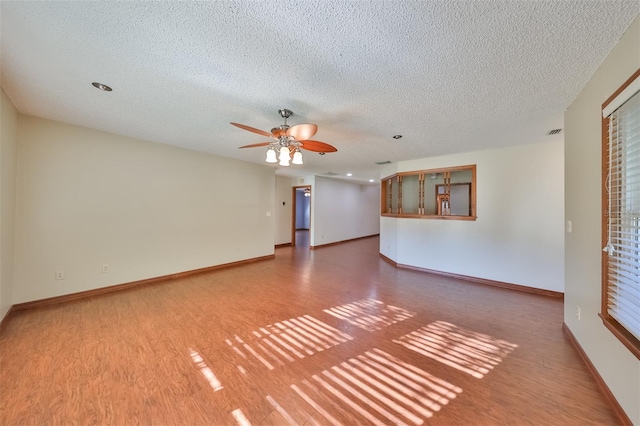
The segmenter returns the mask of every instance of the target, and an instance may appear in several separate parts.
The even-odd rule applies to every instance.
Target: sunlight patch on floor
[[[275,399],[268,395],[267,395],[266,399],[277,412],[287,421],[288,425],[293,426],[297,426],[298,424],[293,418],[280,404],[275,401]]]
[[[244,339],[236,335],[225,340],[228,346],[239,356],[244,360],[253,360],[270,370],[312,355],[353,339],[352,337],[308,315],[304,315],[260,328]]]
[[[496,366],[511,352],[515,349],[518,345],[483,334],[461,328],[443,321],[437,321],[393,341],[413,351],[442,363],[477,378],[482,378]]]
[[[355,326],[371,332],[376,331],[393,324],[415,316],[415,313],[395,306],[387,305],[380,301],[373,299],[364,299],[359,301],[323,310],[325,312],[335,317],[346,321]]]
[[[241,409],[237,409],[232,411],[232,415],[238,424],[240,426],[251,426],[251,424],[244,414]]]
[[[189,347],[190,356],[194,364],[205,378],[213,389],[216,391],[223,389],[223,387],[219,379],[215,375],[200,354],[200,353],[190,348]]]
[[[397,424],[422,424],[462,391],[462,389],[378,349],[373,349],[312,376],[311,380],[305,379],[298,384],[291,385],[291,389],[319,416],[323,418],[320,424],[341,424],[336,418],[337,413],[341,413],[340,418],[345,417],[352,419],[350,423],[357,422],[376,425]],[[278,406],[285,414],[286,408]]]

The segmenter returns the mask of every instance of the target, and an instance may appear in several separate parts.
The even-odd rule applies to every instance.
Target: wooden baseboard
[[[393,260],[386,256],[381,253],[379,253],[380,257],[385,261],[395,267],[399,267],[398,266],[397,262],[393,261]]]
[[[624,411],[611,391],[575,337],[565,322],[562,326],[563,331],[578,353],[596,382],[599,388],[624,426],[634,426],[630,419]]]
[[[109,293],[126,290],[132,288],[186,277],[197,274],[200,274],[226,268],[238,266],[264,260],[273,259],[275,254],[265,256],[233,262],[192,270],[152,278],[100,288],[59,296],[27,302],[16,304],[12,306],[12,311],[18,311],[43,306],[52,305]],[[5,319],[10,316],[6,314]]]
[[[560,292],[542,289],[504,282],[464,275],[422,268],[409,265],[399,264],[380,253],[380,255],[384,260],[398,268],[407,269],[442,276],[448,277],[479,284],[519,291],[557,298],[564,299],[564,293]]]
[[[362,239],[370,238],[379,236],[379,234],[373,234],[375,235],[370,235],[351,239],[334,242],[320,245],[310,246],[310,250],[311,249],[323,248],[337,245]]]
[[[275,249],[289,246],[293,245],[292,244],[290,241],[289,243],[277,244],[273,247],[277,248]]]
[[[14,305],[10,306],[8,310],[4,316],[0,321],[0,332],[8,322],[9,318],[14,310],[15,310]]]

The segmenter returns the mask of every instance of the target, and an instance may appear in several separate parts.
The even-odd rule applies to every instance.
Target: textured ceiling
[[[231,120],[267,131],[283,122],[276,110],[287,107],[295,112],[288,124],[317,123],[320,129],[314,138],[337,146],[338,152],[322,156],[306,151],[304,166],[294,166],[283,172],[354,174],[353,179],[379,178],[378,161],[396,161],[563,138],[545,135],[549,130],[563,127],[563,113],[640,11],[640,1],[356,1],[334,0],[308,1],[266,0],[258,1],[158,2],[145,1],[111,2],[1,1],[1,85],[21,113],[258,163],[264,160],[264,148],[238,150],[238,146],[266,141],[264,137],[230,126]],[[90,85],[95,81],[111,85],[113,92],[100,92]]]

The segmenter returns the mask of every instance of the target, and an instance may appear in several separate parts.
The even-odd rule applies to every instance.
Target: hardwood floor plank
[[[457,425],[616,425],[620,423],[562,330],[563,307],[560,299],[486,286],[391,266],[378,255],[379,238],[368,238],[313,250],[303,246],[278,248],[274,259],[178,278],[170,281],[12,313],[0,331],[0,424],[146,424],[235,425],[245,420],[254,425],[402,424]]]

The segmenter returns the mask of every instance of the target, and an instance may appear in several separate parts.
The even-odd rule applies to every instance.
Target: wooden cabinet
[[[476,165],[471,165],[398,173],[382,179],[381,184],[381,215],[396,217],[472,220],[476,220]]]

